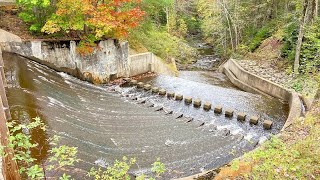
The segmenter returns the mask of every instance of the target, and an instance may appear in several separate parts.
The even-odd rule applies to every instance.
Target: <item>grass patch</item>
[[[280,137],[274,137],[256,150],[245,154],[241,161],[242,162],[252,164],[252,169],[250,173],[240,174],[237,176],[249,179],[320,179],[320,112],[320,104],[318,101],[312,111],[307,114],[306,118],[302,121],[296,120],[290,128],[287,131],[282,133]],[[237,167],[240,161],[236,160],[231,165],[231,167]]]

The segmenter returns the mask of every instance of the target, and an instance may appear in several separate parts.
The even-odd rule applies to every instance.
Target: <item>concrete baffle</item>
[[[264,129],[268,130],[271,129],[273,122],[269,120],[265,120],[263,123],[263,125]]]
[[[136,81],[138,80],[131,80],[130,83],[131,86],[136,86],[138,82]]]
[[[183,95],[179,94],[177,94],[175,98],[176,101],[182,101],[183,99]]]
[[[123,78],[123,79],[126,83],[130,83],[131,82],[131,78]]]
[[[139,82],[138,84],[137,82],[137,88],[139,88],[140,89],[144,87],[144,83],[143,82]]]
[[[190,97],[186,97],[185,100],[185,104],[189,105],[192,104],[192,98]]]
[[[237,119],[239,121],[245,121],[246,117],[246,114],[242,112],[240,112],[239,114],[238,112]]]
[[[160,89],[159,91],[159,95],[164,96],[166,95],[166,90],[164,89]]]
[[[207,111],[211,110],[211,103],[210,102],[206,102],[205,104],[204,102],[203,109]]]
[[[228,117],[233,117],[234,111],[235,110],[230,109],[226,109],[225,112],[225,116]]]
[[[174,92],[168,92],[167,95],[168,98],[174,98],[175,94]]]
[[[201,100],[200,99],[196,99],[196,101],[195,99],[193,104],[195,108],[199,108],[201,105]]]
[[[159,92],[159,88],[157,87],[153,87],[152,89],[152,93],[158,93]]]
[[[144,90],[148,91],[151,90],[151,85],[149,84],[145,84],[144,86]]]
[[[222,106],[218,105],[220,106],[216,106],[214,109],[214,113],[219,114],[223,113],[222,112],[222,108],[223,110]]]
[[[257,125],[259,120],[259,117],[257,116],[254,116],[250,117],[250,124],[252,124]]]

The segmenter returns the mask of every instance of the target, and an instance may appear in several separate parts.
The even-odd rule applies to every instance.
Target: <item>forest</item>
[[[82,39],[79,48],[80,53],[90,53],[95,45],[94,42],[106,38],[128,39],[132,49],[139,51],[152,51],[163,59],[174,58],[180,63],[187,63],[197,55],[195,42],[204,42],[212,46],[216,54],[222,58],[237,57],[242,57],[254,52],[267,39],[272,37],[276,40],[275,45],[280,44],[279,60],[285,60],[288,65],[288,70],[297,73],[311,73],[319,69],[319,39],[318,0],[270,0],[266,1],[254,0],[144,0],[113,0],[107,1],[101,0],[64,0],[58,1],[52,0],[17,0],[20,10],[19,16],[29,25],[29,30],[35,34],[46,34],[50,37],[68,36]]]

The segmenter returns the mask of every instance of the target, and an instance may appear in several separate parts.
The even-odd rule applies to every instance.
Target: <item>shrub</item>
[[[29,30],[32,32],[40,32],[46,21],[52,14],[54,9],[51,5],[51,1],[49,0],[17,0],[16,2],[19,7],[20,5],[21,11],[18,16],[25,22],[30,24]]]

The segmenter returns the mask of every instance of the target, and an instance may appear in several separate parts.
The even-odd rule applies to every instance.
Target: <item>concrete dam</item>
[[[236,87],[222,74],[214,72],[181,72],[179,77],[174,77],[162,75],[142,79],[139,81],[164,89],[168,92],[172,92],[195,99],[201,99],[202,104],[209,101],[212,105],[212,109],[206,112],[202,107],[196,108],[192,105],[188,105],[183,101],[179,101],[129,85],[121,86],[104,86],[94,85],[77,79],[64,73],[59,73],[35,62],[13,54],[5,53],[3,54],[8,84],[7,94],[13,121],[18,119],[22,123],[28,122],[34,117],[39,115],[48,127],[48,132],[39,131],[30,133],[42,148],[33,151],[33,156],[38,157],[45,163],[47,159],[49,146],[46,139],[55,134],[61,136],[62,144],[78,147],[78,157],[82,160],[69,172],[77,179],[83,179],[87,171],[94,166],[100,166],[105,167],[124,156],[137,158],[137,163],[131,173],[136,175],[140,172],[150,173],[151,164],[158,158],[168,167],[163,179],[171,179],[189,176],[207,170],[220,167],[246,152],[253,149],[259,144],[280,131],[284,125],[288,116],[289,108],[288,104],[276,98],[242,91]],[[270,120],[274,123],[270,130],[265,130],[262,125],[263,120]],[[250,124],[248,119],[252,116],[261,117],[257,125]],[[224,112],[226,108],[233,109],[235,114],[231,117],[225,117]],[[241,111],[248,116],[244,122],[238,121],[237,116]],[[213,108],[219,104],[224,108],[221,114],[214,113]]]

